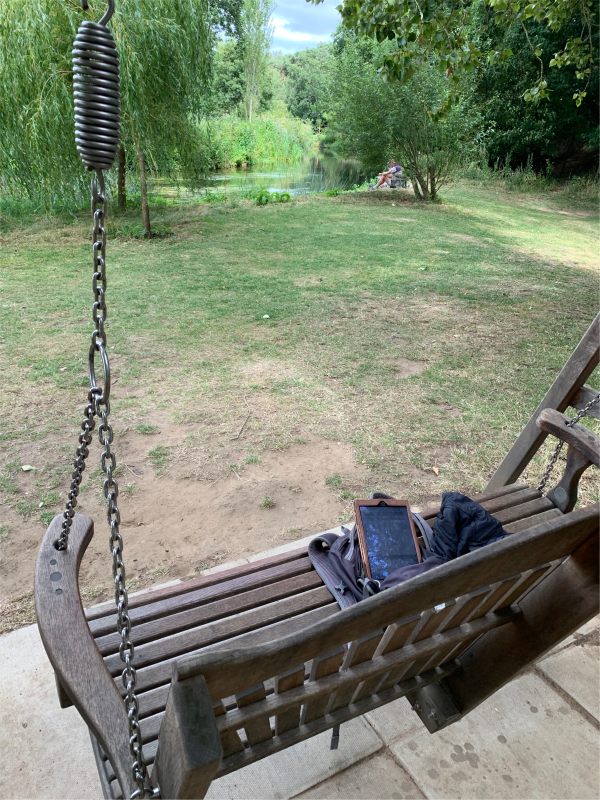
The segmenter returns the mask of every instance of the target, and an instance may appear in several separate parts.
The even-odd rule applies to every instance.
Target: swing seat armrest
[[[590,463],[600,467],[600,438],[591,430],[579,424],[568,425],[569,419],[563,414],[553,409],[544,409],[539,416],[536,424],[542,430],[562,440],[580,452]]]

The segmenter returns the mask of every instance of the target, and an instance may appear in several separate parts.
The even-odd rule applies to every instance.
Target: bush
[[[252,191],[247,192],[243,195],[246,199],[250,199],[255,201],[257,205],[262,206],[272,203],[287,203],[291,201],[291,196],[289,192],[270,192],[267,188],[262,188],[257,191]]]
[[[203,143],[203,147],[208,153],[208,160],[212,169],[217,169],[235,166],[239,167],[258,163],[267,164],[278,163],[293,164],[302,160],[315,146],[316,138],[308,123],[289,117],[278,118],[267,116],[259,117],[250,122],[234,116],[226,116],[219,118],[204,120],[198,123],[199,136]]]
[[[432,66],[423,66],[406,82],[384,80],[377,68],[378,59],[393,46],[388,43],[379,44],[349,37],[337,57],[336,89],[331,122],[341,153],[357,157],[369,172],[377,173],[390,158],[401,163],[412,184],[416,196],[421,199],[436,201],[440,189],[452,179],[462,165],[472,156],[475,121],[460,102],[451,103],[450,82]]]

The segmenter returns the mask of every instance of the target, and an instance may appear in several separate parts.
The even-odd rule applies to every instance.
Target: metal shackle
[[[81,160],[89,170],[108,170],[113,164],[119,144],[120,108],[119,79],[119,59],[112,33],[106,26],[114,11],[114,0],[110,0],[107,11],[99,22],[83,21],[80,25],[73,46],[72,54],[74,107],[75,111],[75,141]],[[84,0],[81,5],[86,8],[87,4]]]

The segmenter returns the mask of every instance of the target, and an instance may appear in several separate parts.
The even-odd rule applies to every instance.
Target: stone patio
[[[311,798],[369,799],[433,798],[539,798],[592,799],[600,797],[600,691],[599,668],[600,618],[596,618],[463,720],[432,736],[426,731],[406,700],[400,700],[342,725],[339,750],[329,750],[330,733],[324,733],[214,782],[207,797],[216,800]],[[0,636],[0,753],[0,798],[102,798],[87,730],[75,709],[60,709],[52,671],[35,625]]]

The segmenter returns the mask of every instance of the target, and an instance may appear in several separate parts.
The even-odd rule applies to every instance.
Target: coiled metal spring
[[[73,82],[75,117],[75,140],[80,157],[86,167],[91,170],[109,169],[112,165],[119,145],[120,105],[119,94],[119,60],[114,40],[110,31],[104,24],[84,20],[80,25],[73,46]]]

